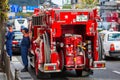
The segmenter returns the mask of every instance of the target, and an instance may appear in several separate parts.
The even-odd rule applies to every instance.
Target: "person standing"
[[[9,56],[10,56],[10,60],[12,60],[12,41],[14,37],[14,34],[13,29],[11,24],[9,24],[11,23],[7,24],[8,30],[5,37],[6,37],[6,50]]]
[[[27,28],[24,28],[22,29],[23,37],[21,44],[21,56],[24,67],[21,71],[21,72],[25,72],[28,71],[28,56],[27,58],[29,47],[30,49],[30,42],[28,30]]]

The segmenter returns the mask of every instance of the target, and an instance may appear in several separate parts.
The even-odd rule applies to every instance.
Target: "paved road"
[[[54,77],[50,79],[45,79],[48,80],[120,80],[120,59],[110,59],[112,60],[107,60],[106,62],[107,66],[105,70],[94,70],[94,74],[89,76],[90,77],[76,77],[75,71],[67,71],[63,73],[55,74],[55,76]],[[43,80],[41,79],[37,79],[35,75],[35,71],[30,68],[29,69],[30,76],[31,74],[34,80]],[[21,61],[21,60],[20,56],[16,56],[17,59]]]
[[[0,80],[7,80],[7,77],[5,73],[1,72],[0,73]]]

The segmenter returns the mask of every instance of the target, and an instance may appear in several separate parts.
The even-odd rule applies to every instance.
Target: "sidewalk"
[[[3,69],[1,65],[0,66],[0,80],[7,80],[7,78],[6,73],[3,72]],[[0,64],[1,64],[1,63],[0,62]]]
[[[12,74],[13,80],[15,79],[15,71],[17,68],[18,72],[18,74],[17,72],[19,79],[20,80],[33,80],[33,79],[29,72],[20,72],[23,67],[23,66],[19,60],[14,56],[13,55],[12,60],[10,63],[10,66]]]
[[[0,72],[0,80],[7,80],[6,74],[2,72]]]

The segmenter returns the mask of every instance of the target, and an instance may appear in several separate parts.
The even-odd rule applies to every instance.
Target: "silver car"
[[[12,47],[13,53],[20,53],[20,47],[21,41],[23,37],[23,34],[19,31],[14,31],[14,38],[12,42]]]

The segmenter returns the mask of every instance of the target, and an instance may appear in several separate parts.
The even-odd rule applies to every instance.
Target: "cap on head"
[[[21,29],[26,31],[24,32],[27,33],[28,33],[28,29],[24,27],[24,28]]]
[[[24,29],[26,27],[22,25],[21,28],[22,29]]]
[[[28,18],[28,21],[31,21],[32,19],[33,18]]]
[[[7,27],[12,27],[12,24],[11,23],[7,23]]]

